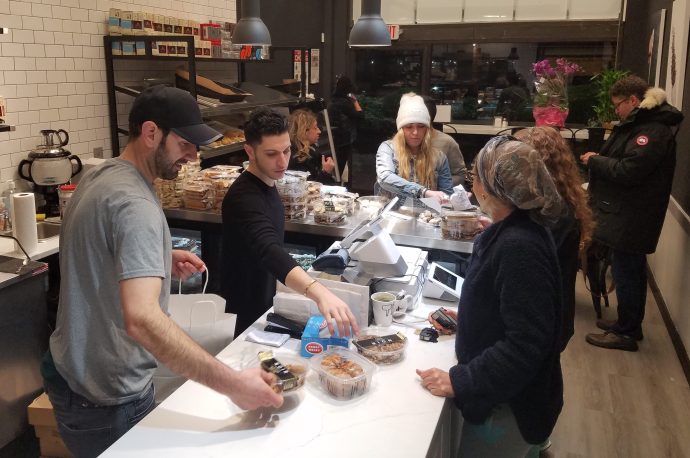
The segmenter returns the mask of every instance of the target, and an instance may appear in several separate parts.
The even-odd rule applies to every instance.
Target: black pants
[[[612,266],[612,273],[616,286],[616,295],[618,302],[618,320],[613,330],[618,333],[627,335],[640,330],[645,313],[647,287],[646,254],[628,253],[613,249]]]

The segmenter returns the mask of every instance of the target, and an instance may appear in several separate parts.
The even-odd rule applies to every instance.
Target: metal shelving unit
[[[230,103],[220,103],[210,107],[204,99],[197,96],[196,81],[196,69],[197,59],[193,52],[184,57],[180,56],[173,57],[152,55],[152,42],[168,41],[185,42],[188,50],[194,49],[194,37],[190,36],[104,36],[104,41],[111,135],[111,144],[113,156],[119,155],[120,144],[119,135],[128,135],[127,130],[118,126],[116,93],[124,94],[135,98],[143,88],[139,87],[128,87],[116,84],[114,73],[114,60],[132,60],[166,62],[179,61],[186,62],[190,77],[189,91],[199,102],[202,116],[206,118],[250,111],[261,106],[286,106],[298,103],[297,98],[255,83],[239,81],[236,86],[245,91],[251,93],[242,102]],[[142,42],[146,44],[145,55],[112,55],[112,42],[132,42]],[[236,143],[228,146],[200,152],[202,159],[207,159],[237,152],[243,150],[244,143]],[[239,79],[243,73],[243,65],[247,63],[255,63],[270,62],[270,60],[227,59],[221,58],[198,58],[200,62],[230,63],[238,65],[237,75]]]

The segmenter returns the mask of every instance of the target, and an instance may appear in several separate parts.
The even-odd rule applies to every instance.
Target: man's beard
[[[158,178],[159,177],[166,180],[172,180],[176,178],[179,172],[176,165],[176,162],[171,161],[168,157],[167,151],[165,145],[165,137],[161,141],[154,154],[154,159]]]

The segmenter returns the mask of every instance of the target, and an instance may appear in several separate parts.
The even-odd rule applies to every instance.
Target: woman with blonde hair
[[[289,121],[289,134],[291,141],[291,157],[287,169],[305,171],[310,173],[310,180],[318,181],[325,184],[331,184],[335,183],[332,174],[334,167],[333,158],[324,156],[317,151],[315,146],[318,141],[321,131],[318,126],[316,115],[311,111],[307,109],[300,109],[291,113]]]
[[[557,130],[551,127],[536,127],[520,130],[514,135],[517,139],[533,147],[541,156],[555,183],[559,193],[566,204],[567,212],[551,230],[556,244],[559,263],[561,269],[564,310],[563,317],[563,327],[561,331],[562,352],[574,333],[575,293],[575,283],[580,259],[585,256],[592,239],[594,225],[593,214],[588,204],[586,194],[582,187],[582,181],[577,168],[572,150]]]
[[[407,93],[402,96],[396,122],[398,131],[391,140],[385,140],[378,148],[376,160],[377,184],[381,189],[399,197],[419,199],[424,197],[435,198],[441,203],[448,203],[448,197],[453,191],[452,179],[447,157],[441,152],[431,147],[430,116],[422,98],[414,93]]]

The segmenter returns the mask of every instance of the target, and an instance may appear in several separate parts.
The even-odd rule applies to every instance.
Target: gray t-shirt
[[[164,279],[158,302],[166,313],[169,298],[171,263],[171,238],[166,219],[152,187],[131,163],[120,159],[111,159],[82,178],[66,210],[60,236],[60,256],[61,288],[56,330],[50,338],[50,349],[57,369],[72,390],[97,404],[106,405],[120,404],[138,398],[150,383],[157,364],[153,356],[127,334],[120,301],[119,282],[127,279],[145,277],[159,277]]]

